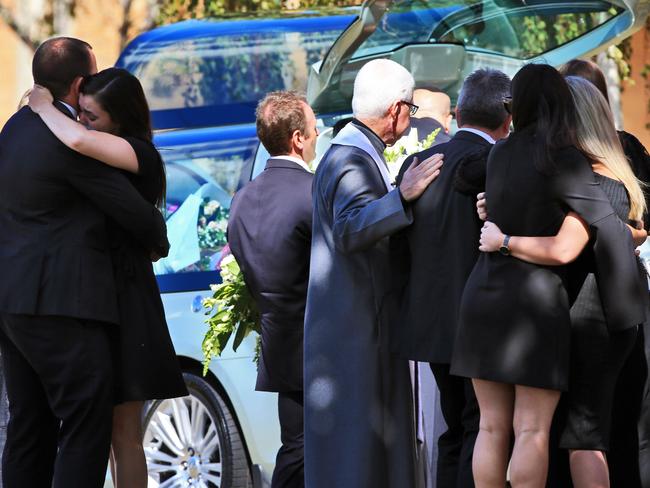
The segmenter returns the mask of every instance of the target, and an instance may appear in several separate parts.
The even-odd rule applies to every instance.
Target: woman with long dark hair
[[[147,471],[142,444],[141,418],[144,400],[183,397],[187,393],[166,324],[162,303],[149,256],[130,235],[114,224],[109,228],[121,322],[116,338],[114,359],[117,390],[113,421],[111,457],[112,475],[116,488],[145,488],[147,484]],[[165,179],[164,164],[153,144],[149,108],[140,82],[126,70],[110,68],[85,78],[81,87],[79,123],[65,115],[52,104],[53,98],[45,88],[35,86],[30,96],[29,105],[43,120],[55,136],[71,149],[123,171],[143,197],[162,208],[165,200]],[[87,164],[99,164],[89,160]]]
[[[561,392],[568,389],[569,371],[570,324],[567,268],[563,266],[540,266],[520,260],[510,255],[508,236],[500,245],[500,253],[482,253],[466,285],[461,306],[459,329],[452,361],[451,374],[472,378],[480,409],[480,430],[474,451],[473,468],[476,486],[480,488],[501,488],[505,485],[507,465],[510,460],[510,480],[513,487],[545,487],[548,468],[548,447],[550,426]],[[644,309],[636,300],[640,291],[631,234],[615,214],[613,208],[596,182],[588,160],[578,149],[574,102],[567,83],[555,69],[546,65],[527,65],[513,78],[511,105],[515,133],[496,145],[489,156],[486,187],[490,219],[509,235],[528,236],[553,236],[558,233],[569,210],[579,215],[570,244],[578,254],[588,243],[590,236],[594,239],[595,271],[608,280],[602,290],[609,326],[623,330],[643,321]],[[509,460],[511,430],[514,434],[514,446]],[[636,289],[638,294],[630,296],[626,293]]]
[[[571,336],[570,386],[567,395],[567,418],[560,441],[560,447],[569,450],[572,479],[575,488],[608,487],[610,482],[606,453],[609,447],[614,392],[621,370],[635,343],[637,332],[636,327],[609,333],[605,319],[594,274],[590,274],[585,281],[571,310],[572,331]],[[597,180],[622,221],[640,221],[647,207],[642,187],[629,166],[618,138],[607,101],[592,83],[580,77],[567,77],[579,115],[577,132],[580,148],[590,159]],[[589,239],[586,228],[571,222],[577,216],[571,215],[566,218],[557,236],[549,237],[531,237],[511,236],[510,243],[512,257],[542,265],[562,265],[578,257],[579,251],[572,243],[577,239],[568,229],[574,226],[582,235],[578,240]],[[480,251],[497,252],[505,236],[496,225],[488,221],[482,231]],[[630,228],[637,244],[643,243],[648,234],[642,229]],[[639,275],[640,280],[646,278],[644,273]]]

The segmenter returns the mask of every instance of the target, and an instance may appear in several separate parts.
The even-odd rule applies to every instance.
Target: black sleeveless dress
[[[123,229],[114,224],[110,228],[111,251],[117,288],[120,325],[115,340],[114,354],[116,393],[116,403],[171,398],[188,395],[167,326],[162,302],[150,258],[145,250]],[[155,203],[163,174],[161,169],[160,156],[151,142],[129,137],[125,138],[132,146],[138,159],[139,174],[124,173],[144,198],[151,203]]]
[[[621,370],[635,343],[637,332],[636,326],[623,331],[609,332],[605,319],[595,275],[589,273],[570,311],[571,321],[570,380],[568,392],[565,399],[567,411],[566,422],[560,441],[560,447],[566,449],[607,451],[609,446],[610,427],[612,420],[612,407],[615,389]],[[627,221],[630,207],[627,191],[621,182],[596,173],[596,179],[609,199],[620,220]],[[639,279],[645,280],[645,271],[640,268]]]
[[[569,283],[568,268],[564,266],[540,266],[494,252],[481,254],[466,284],[462,298],[451,369],[454,375],[510,384],[557,390],[568,390],[571,324],[568,289]],[[630,233],[615,214],[607,197],[597,183],[588,161],[576,148],[569,147],[555,151],[551,156],[556,170],[545,175],[533,165],[530,149],[535,142],[535,133],[530,129],[516,132],[507,139],[496,144],[488,159],[486,189],[489,200],[490,218],[505,234],[525,236],[552,236],[557,234],[567,213],[573,209],[589,224],[593,238],[593,270],[600,274],[604,285],[602,293],[610,329],[621,330],[634,327],[645,319],[645,310],[640,299],[642,293]]]

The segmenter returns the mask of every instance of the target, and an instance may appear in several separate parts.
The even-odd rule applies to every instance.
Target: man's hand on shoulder
[[[412,163],[405,172],[399,186],[399,190],[404,200],[408,202],[412,201],[420,197],[424,191],[432,181],[436,179],[440,172],[443,162],[443,154],[435,154],[419,163],[417,157],[414,158]]]

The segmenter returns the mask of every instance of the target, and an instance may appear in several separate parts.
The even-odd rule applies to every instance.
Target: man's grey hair
[[[456,109],[461,127],[465,125],[470,125],[491,130],[499,128],[505,121],[509,113],[504,109],[503,98],[511,96],[511,79],[501,71],[484,68],[473,72],[465,79],[459,94]]]
[[[366,63],[358,73],[355,79],[352,103],[353,114],[356,118],[367,119],[377,119],[385,116],[390,106],[397,101],[404,101],[411,102],[415,83],[413,77],[406,68],[393,61],[384,59],[377,59]]]

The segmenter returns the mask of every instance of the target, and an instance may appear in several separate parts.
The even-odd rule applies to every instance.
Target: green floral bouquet
[[[220,272],[222,279],[222,283],[217,285],[211,285],[213,296],[204,300],[203,305],[209,318],[205,321],[208,327],[202,343],[203,361],[203,374],[207,373],[209,364],[213,357],[220,356],[234,332],[233,350],[236,351],[244,339],[252,332],[260,333],[260,315],[256,305],[245,283],[239,266],[232,254],[228,254],[220,261]],[[258,334],[254,361],[258,363],[260,348],[260,339]],[[224,249],[224,256],[228,251],[227,245]]]

